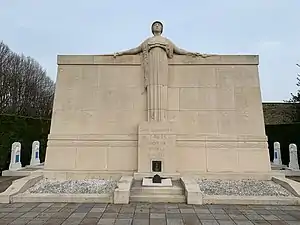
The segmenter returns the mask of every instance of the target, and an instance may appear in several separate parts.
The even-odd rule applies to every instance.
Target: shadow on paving
[[[0,193],[4,192],[12,183],[15,180],[22,178],[22,176],[16,176],[6,177],[0,176]]]

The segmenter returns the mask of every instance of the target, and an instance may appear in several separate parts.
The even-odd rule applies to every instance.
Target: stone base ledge
[[[299,205],[300,203],[300,198],[296,197],[288,197],[258,196],[234,196],[214,195],[204,195],[203,198],[203,204],[222,204],[249,205]]]
[[[131,176],[122,176],[119,181],[117,185],[117,187],[114,192],[114,201],[113,199],[114,204],[128,204],[130,199],[130,190],[132,185],[133,179],[133,177]]]
[[[276,182],[275,183],[279,184],[293,194],[298,197],[300,197],[300,183],[293,180],[281,177],[272,177],[272,181]]]
[[[12,202],[12,198],[16,195],[24,192],[41,180],[44,177],[41,175],[32,175],[16,180],[15,179],[12,183],[4,192],[0,193],[0,203],[10,203]]]
[[[183,177],[195,179],[211,179],[232,180],[251,179],[258,180],[272,180],[272,177],[277,176],[275,177],[280,177],[284,178],[285,176],[284,172],[278,171],[272,171],[268,172],[182,172],[180,173]]]
[[[39,202],[37,203],[44,202],[55,203],[59,202],[70,203],[113,203],[113,198],[112,194],[50,194],[30,193],[21,193],[23,194],[19,194],[12,197],[12,203],[18,203]]]
[[[123,176],[131,176],[133,175],[133,171],[112,171],[92,170],[55,170],[43,169],[45,170],[39,171],[44,177],[49,179],[64,180],[71,180],[92,179],[103,179],[110,180],[108,179],[118,180]]]
[[[184,187],[185,191],[185,195],[187,200],[187,204],[193,204],[202,205],[203,203],[203,194],[200,189],[199,185],[197,183],[194,179],[187,178],[185,177],[181,177],[181,182]]]

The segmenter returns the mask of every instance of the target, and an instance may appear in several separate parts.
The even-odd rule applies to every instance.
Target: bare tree
[[[32,58],[17,54],[11,51],[8,46],[1,42],[0,43],[0,113],[5,114],[12,114],[35,117],[50,117],[53,103],[55,85],[53,81],[47,76],[46,72],[38,62]]]

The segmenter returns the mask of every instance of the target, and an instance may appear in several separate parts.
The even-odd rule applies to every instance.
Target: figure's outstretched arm
[[[174,53],[180,55],[192,55],[193,53],[186,50],[180,48],[175,45],[174,46]]]
[[[139,45],[138,47],[127,50],[120,52],[115,53],[114,56],[127,55],[134,55],[139,53],[142,52],[142,45]]]
[[[191,52],[180,48],[178,47],[174,44],[173,45],[174,53],[180,55],[187,55],[196,56],[200,56],[204,58],[208,57],[209,55],[199,53],[195,52]]]

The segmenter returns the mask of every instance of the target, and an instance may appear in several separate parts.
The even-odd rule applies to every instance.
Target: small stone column
[[[276,165],[282,166],[280,165],[282,165],[281,152],[280,147],[280,143],[278,142],[274,142],[274,156],[273,163]]]
[[[40,143],[39,141],[34,141],[32,144],[32,150],[31,157],[30,166],[32,166],[39,165],[40,163],[39,153]]]
[[[298,157],[297,152],[297,148],[296,144],[290,144],[289,146],[290,160],[289,164],[289,168],[293,170],[299,170]]]
[[[17,170],[22,168],[21,159],[21,143],[19,142],[15,142],[12,144],[11,153],[11,158],[9,168],[9,170]]]

